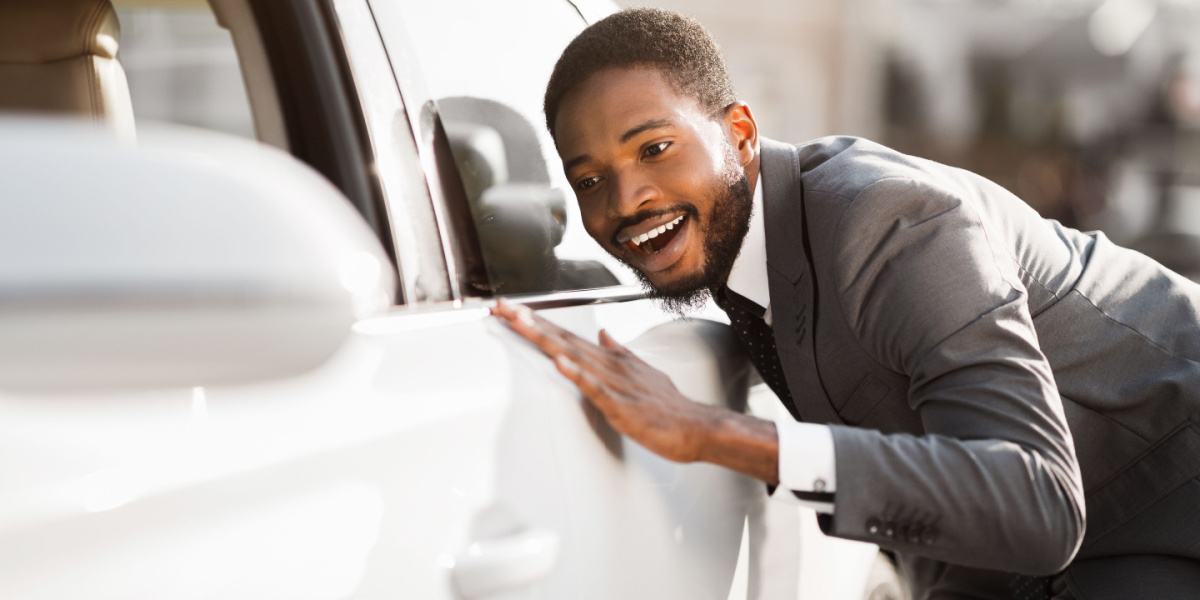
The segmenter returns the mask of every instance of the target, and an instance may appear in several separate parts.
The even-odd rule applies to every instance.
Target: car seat
[[[116,13],[109,0],[0,0],[0,112],[20,112],[78,116],[91,119],[111,127],[121,134],[132,135],[135,126],[132,105],[124,70],[117,58],[120,30]]]

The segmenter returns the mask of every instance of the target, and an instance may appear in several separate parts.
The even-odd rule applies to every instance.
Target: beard
[[[702,232],[704,259],[701,269],[665,286],[657,286],[641,271],[629,265],[650,298],[658,303],[662,309],[681,318],[704,307],[711,295],[711,291],[723,285],[739,253],[750,224],[754,195],[731,147],[727,151],[724,171],[714,193],[714,200],[708,221],[704,224]],[[698,211],[689,206],[686,212],[697,222]]]

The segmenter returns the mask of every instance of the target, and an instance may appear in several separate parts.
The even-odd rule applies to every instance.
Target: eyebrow
[[[625,132],[619,139],[620,143],[624,144],[637,135],[649,130],[672,126],[674,124],[670,121],[665,119],[653,119],[636,126]]]
[[[670,121],[665,119],[653,119],[644,122],[628,130],[618,139],[621,144],[627,143],[631,139],[640,134],[650,130],[672,126],[675,124]],[[564,163],[564,171],[568,171],[577,166],[590,162],[592,159],[591,155],[585,154],[574,157]]]
[[[569,171],[575,167],[592,161],[591,155],[585,154],[574,157],[564,163],[564,171]]]

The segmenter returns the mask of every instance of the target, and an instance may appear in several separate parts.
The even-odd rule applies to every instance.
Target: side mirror
[[[0,120],[0,361],[0,390],[57,391],[225,384],[298,374],[321,364],[345,341],[355,320],[387,309],[392,301],[396,277],[381,245],[347,200],[326,179],[288,155],[254,142],[198,130],[140,127],[137,145],[126,144],[84,124],[47,120]]]

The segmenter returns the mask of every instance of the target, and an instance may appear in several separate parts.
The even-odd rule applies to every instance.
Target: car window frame
[[[379,25],[381,3],[383,17],[405,23],[403,13],[376,0],[356,0],[365,2],[375,17],[378,35],[388,53],[400,96],[409,119],[409,130],[416,144],[430,195],[437,214],[439,231],[443,237],[443,249],[447,271],[452,283],[449,297],[441,299],[460,307],[466,303],[474,305],[476,300],[487,300],[491,295],[471,285],[472,281],[487,281],[484,259],[474,227],[474,220],[463,189],[462,179],[452,155],[437,107],[437,102],[425,81],[413,50],[404,35],[390,37]],[[639,285],[621,284],[591,289],[549,292],[516,297],[513,301],[536,308],[554,308],[645,299],[646,293]],[[562,0],[578,14],[582,25],[589,25],[589,20],[573,1]],[[414,106],[422,106],[420,111],[410,110]],[[355,0],[334,0],[339,3]],[[469,289],[480,293],[467,293]]]
[[[396,302],[409,308],[431,302],[452,301],[460,297],[455,288],[453,259],[431,185],[423,165],[417,140],[394,65],[393,57],[388,53],[371,9],[366,0],[327,0],[349,67],[349,75],[354,85],[355,99],[363,115],[367,137],[374,159],[373,167],[393,232],[392,241],[404,300]]]
[[[372,173],[373,153],[366,134],[366,126],[349,73],[349,65],[328,5],[321,0],[296,0],[289,2],[270,0],[249,0],[248,4],[260,34],[283,117],[291,154],[320,172],[341,190],[382,242],[390,258],[395,261],[392,231],[387,219],[381,190]]]

